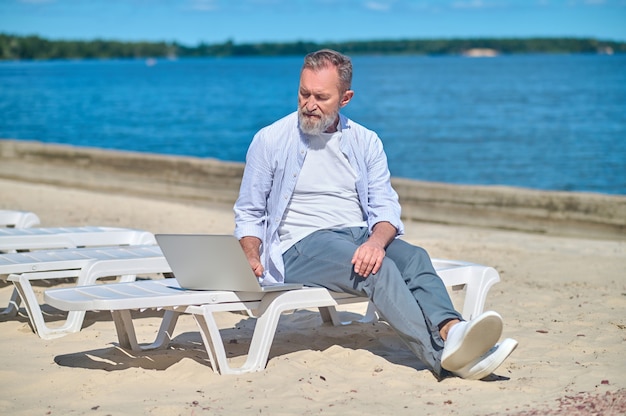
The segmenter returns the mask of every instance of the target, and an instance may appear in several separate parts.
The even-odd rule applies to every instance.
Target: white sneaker
[[[442,367],[448,371],[455,372],[460,370],[468,365],[490,350],[498,341],[502,333],[503,323],[501,316],[497,313],[493,311],[487,311],[472,320],[468,322],[461,322],[453,326],[450,331],[444,346],[441,362]]]
[[[491,348],[488,352],[472,363],[453,373],[459,377],[470,380],[479,380],[489,375],[495,371],[517,347],[518,343],[515,339],[508,338]]]

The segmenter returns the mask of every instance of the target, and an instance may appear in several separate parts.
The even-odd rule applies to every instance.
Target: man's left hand
[[[387,245],[395,238],[397,230],[390,222],[383,221],[374,225],[372,232],[367,241],[357,248],[354,254],[351,262],[354,266],[354,272],[366,279],[371,274],[377,273],[382,265]]]
[[[354,272],[366,279],[371,274],[377,273],[381,266],[385,253],[385,249],[383,245],[370,241],[368,241],[358,247],[354,254],[351,262],[354,266]]]

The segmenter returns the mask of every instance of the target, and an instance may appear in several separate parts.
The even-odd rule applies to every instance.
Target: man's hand
[[[357,248],[352,259],[352,263],[354,266],[354,272],[365,278],[373,273],[377,273],[381,266],[385,253],[385,247],[369,240]]]
[[[264,268],[260,260],[260,249],[261,241],[258,237],[247,236],[243,237],[239,240],[241,246],[250,265],[254,273],[258,277],[262,277],[264,270]]]
[[[370,275],[378,272],[385,256],[385,250],[387,246],[395,237],[397,233],[397,229],[388,222],[380,222],[373,227],[373,231],[367,241],[357,248],[354,254],[351,262],[354,266],[354,271],[359,275],[366,278]]]

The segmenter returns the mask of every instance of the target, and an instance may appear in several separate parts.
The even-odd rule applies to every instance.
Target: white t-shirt
[[[341,132],[334,133],[324,133],[318,136],[310,136],[309,147],[290,202],[278,230],[280,238],[280,248],[283,253],[294,244],[313,232],[322,229],[340,228],[358,226],[367,226],[356,189],[356,173],[349,163],[348,159],[340,150],[339,141],[341,137]]]

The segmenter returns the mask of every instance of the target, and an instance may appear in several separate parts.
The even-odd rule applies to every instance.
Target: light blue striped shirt
[[[255,236],[263,242],[261,249],[261,261],[265,269],[264,283],[284,282],[284,270],[278,229],[292,195],[308,149],[308,142],[305,135],[301,134],[298,125],[297,111],[258,131],[254,137],[247,152],[246,162],[239,195],[234,207],[235,217],[235,236],[239,239],[245,236]],[[403,233],[403,225],[400,218],[401,211],[397,194],[391,186],[388,166],[382,143],[377,134],[340,114],[341,131],[340,148],[357,174],[356,187],[361,207],[364,211],[370,231],[376,223],[386,221],[398,228],[398,236]]]

